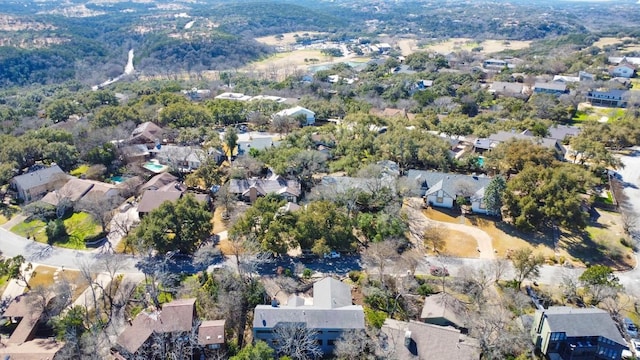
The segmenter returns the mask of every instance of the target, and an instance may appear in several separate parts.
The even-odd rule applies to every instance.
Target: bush
[[[348,273],[348,276],[352,282],[356,283],[360,279],[361,273],[362,272],[355,270],[353,270]]]
[[[624,246],[628,248],[633,249],[633,245],[630,241],[625,238],[620,238],[620,243]]]
[[[365,308],[364,311],[365,315],[365,319],[368,324],[373,327],[380,329],[384,323],[387,317],[386,313],[382,311],[377,311],[369,308]]]
[[[302,274],[303,278],[308,279],[312,276],[312,270],[308,268],[305,268]]]
[[[60,218],[55,220],[49,221],[47,225],[45,230],[47,237],[49,243],[52,243],[56,241],[61,241],[67,238],[68,234],[64,223]]]
[[[417,293],[422,296],[425,296],[433,294],[435,292],[434,290],[429,284],[423,283],[417,289]]]

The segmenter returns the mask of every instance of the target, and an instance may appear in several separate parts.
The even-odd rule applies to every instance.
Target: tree
[[[145,216],[134,234],[147,245],[153,247],[161,253],[172,251],[179,251],[184,254],[192,254],[202,242],[208,240],[211,234],[211,213],[206,209],[204,204],[195,199],[193,195],[187,194],[175,202],[165,202]]]
[[[526,139],[513,139],[508,141],[500,143],[485,156],[485,168],[490,169],[495,169],[501,173],[505,174],[510,173],[518,173],[524,169],[525,165],[529,164],[538,165],[545,167],[550,167],[555,160],[554,151],[537,144],[533,141]]]
[[[258,341],[253,344],[250,344],[245,347],[236,355],[231,357],[230,360],[270,360],[274,359],[274,355],[275,351],[264,341]]]
[[[232,158],[235,150],[237,146],[238,137],[237,130],[233,127],[227,127],[224,137],[223,141],[228,158],[230,164],[232,162]]]
[[[366,249],[362,252],[362,260],[367,266],[376,268],[378,272],[381,282],[384,276],[384,270],[388,262],[394,263],[393,262],[399,259],[399,255],[397,251],[397,243],[392,240],[385,240],[385,241],[370,243]]]
[[[588,268],[580,275],[579,280],[585,287],[591,299],[591,303],[595,305],[599,304],[606,297],[614,296],[622,286],[617,276],[615,276],[612,269],[604,265],[595,265]]]
[[[229,182],[221,187],[215,195],[215,206],[223,208],[222,219],[227,220],[231,218],[231,213],[235,207],[238,200],[236,194],[232,193],[229,188]]]
[[[519,289],[524,279],[534,279],[538,277],[541,265],[544,263],[544,257],[540,254],[534,254],[532,249],[528,248],[521,248],[516,250],[509,256],[516,273],[515,280]]]
[[[45,230],[49,244],[53,244],[55,242],[64,242],[68,235],[64,222],[60,219],[56,219],[48,222]]]
[[[96,193],[90,193],[82,198],[76,208],[91,215],[98,223],[101,227],[101,232],[105,232],[107,230],[107,226],[110,222],[113,216],[113,211],[123,200],[118,196],[105,196],[104,194]]]
[[[485,190],[484,198],[484,202],[487,210],[489,214],[494,215],[500,215],[503,203],[502,198],[505,191],[507,187],[506,180],[501,175],[497,175],[490,181]]]
[[[279,356],[288,356],[295,360],[300,360],[315,359],[323,356],[323,354],[318,344],[317,337],[318,333],[313,329],[307,328],[305,323],[280,323],[273,329],[274,335],[274,339],[277,340],[276,351]]]
[[[2,276],[6,276],[10,279],[15,279],[15,280],[23,282],[27,288],[27,289],[32,290],[28,282],[26,277],[26,273],[30,271],[33,267],[30,262],[25,264],[26,260],[22,255],[18,255],[14,257],[0,260],[0,273]]]
[[[375,346],[372,341],[372,340],[364,330],[348,330],[343,332],[339,340],[335,342],[335,347],[334,354],[338,359],[345,360],[357,360],[366,359],[372,353]]]
[[[423,233],[423,239],[425,246],[428,246],[434,253],[439,253],[445,250],[446,246],[446,240],[445,236],[446,230],[443,226],[433,223],[429,223],[425,229]]]

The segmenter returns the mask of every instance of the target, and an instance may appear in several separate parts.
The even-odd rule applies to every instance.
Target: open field
[[[489,54],[507,50],[518,50],[530,47],[531,41],[514,41],[492,40],[487,40],[479,42],[468,38],[453,38],[440,42],[425,46],[424,49],[427,50],[434,51],[441,54],[447,54],[456,51],[465,50],[470,51],[474,48],[481,47],[482,49],[479,53]]]
[[[272,46],[296,44],[296,36],[294,35],[302,36],[305,34],[309,36],[319,35],[324,33],[320,32],[310,31],[299,31],[297,32],[293,32],[281,34],[283,36],[280,40],[274,35],[255,38],[255,40],[261,43]]]
[[[402,39],[397,41],[397,44],[400,49],[402,55],[405,56],[409,55],[419,50],[417,42],[417,40],[413,39]]]
[[[610,37],[603,37],[596,41],[593,45],[593,46],[603,48],[601,47],[608,46],[618,44],[623,44],[621,43],[625,40],[629,40],[632,38],[626,37],[622,38]]]
[[[323,55],[320,50],[308,49],[301,50],[297,50],[289,52],[278,53],[262,60],[248,64],[247,69],[259,70],[284,69],[284,68],[301,67],[311,65],[310,61],[305,62],[304,59],[318,59],[318,63],[330,62],[333,58]]]

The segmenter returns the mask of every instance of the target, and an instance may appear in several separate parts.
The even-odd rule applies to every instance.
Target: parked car
[[[433,276],[444,277],[449,276],[449,273],[447,268],[443,266],[431,266],[430,269],[430,274]]]
[[[631,319],[627,318],[624,318],[623,321],[624,327],[627,333],[630,337],[634,338],[638,337],[638,329]]]
[[[340,258],[340,253],[334,251],[330,251],[332,252],[326,253],[322,256],[326,259],[331,259]]]

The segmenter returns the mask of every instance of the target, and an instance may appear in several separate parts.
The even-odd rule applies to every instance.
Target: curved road
[[[103,256],[119,256],[124,258],[123,260],[121,272],[126,273],[136,273],[140,271],[134,267],[138,260],[132,256],[94,253],[89,251],[81,251],[50,246],[27,239],[11,232],[4,228],[0,228],[0,250],[4,256],[11,257],[19,255],[24,256],[27,261],[40,264],[71,269],[78,269],[82,263],[94,264]]]

